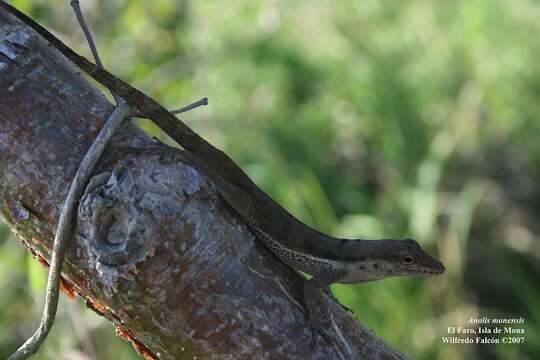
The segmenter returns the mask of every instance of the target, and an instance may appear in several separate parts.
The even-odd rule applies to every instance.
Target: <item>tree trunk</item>
[[[210,178],[195,167],[190,159],[194,155],[165,145],[153,139],[127,121],[105,151],[79,203],[75,229],[63,268],[63,288],[84,298],[90,308],[112,321],[121,335],[129,339],[140,353],[150,358],[169,359],[271,359],[405,358],[363,327],[335,301],[327,297],[329,342],[317,334],[318,345],[313,346],[311,330],[307,322],[302,299],[302,278],[272,255],[255,237],[236,214],[219,196]],[[6,222],[30,251],[42,260],[49,259],[60,208],[79,162],[112,109],[112,105],[63,56],[23,23],[0,7],[0,212]]]

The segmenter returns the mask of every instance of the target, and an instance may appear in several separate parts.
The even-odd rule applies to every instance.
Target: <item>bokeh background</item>
[[[107,68],[173,109],[207,95],[211,105],[186,114],[183,119],[199,133],[232,156],[260,186],[299,218],[323,231],[337,236],[375,238],[415,238],[448,267],[444,276],[430,279],[395,279],[363,285],[334,286],[334,292],[369,328],[414,359],[540,359],[540,80],[540,3],[532,0],[378,1],[264,1],[80,0]],[[43,306],[45,270],[27,254],[5,226],[0,225],[0,358],[5,358],[32,332]],[[115,336],[112,326],[77,302],[64,299],[52,334],[36,359],[138,359],[130,345]],[[470,316],[525,317],[526,341],[521,345],[443,345],[441,339],[448,326],[465,326]],[[16,0],[12,3],[41,22],[80,52],[90,55],[67,0]],[[153,135],[164,136],[147,121],[138,123]]]

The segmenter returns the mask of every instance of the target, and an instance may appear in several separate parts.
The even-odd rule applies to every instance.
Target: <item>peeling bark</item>
[[[312,335],[302,303],[302,278],[272,255],[254,236],[232,209],[221,199],[210,178],[198,167],[193,154],[169,147],[149,137],[127,121],[105,151],[80,201],[74,234],[70,243],[63,271],[63,286],[83,298],[90,308],[114,322],[120,335],[131,341],[139,352],[148,358],[171,359],[330,359],[351,358],[382,359],[405,358],[361,325],[335,301],[326,296],[320,297],[327,315],[328,332],[335,341],[329,342],[316,333],[317,346],[313,346]],[[80,73],[42,38],[0,8],[0,212],[6,222],[31,252],[44,261],[49,259],[60,207],[79,162],[113,107],[106,98],[82,77]]]

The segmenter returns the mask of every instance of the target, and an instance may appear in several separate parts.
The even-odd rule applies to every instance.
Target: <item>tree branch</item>
[[[68,247],[62,275],[64,281],[94,310],[114,322],[120,334],[133,342],[138,351],[148,357],[163,359],[194,358],[286,358],[291,359],[322,358],[405,358],[363,327],[337,303],[326,297],[329,318],[328,331],[341,343],[330,344],[321,339],[317,348],[311,346],[312,334],[302,306],[302,279],[262,246],[240,219],[221,198],[211,179],[196,166],[198,158],[191,153],[170,148],[148,137],[131,124],[124,124],[104,152],[79,203],[75,232]],[[93,141],[113,106],[74,69],[63,56],[23,23],[0,6],[0,213],[24,244],[37,256],[49,259],[60,207],[83,154]]]

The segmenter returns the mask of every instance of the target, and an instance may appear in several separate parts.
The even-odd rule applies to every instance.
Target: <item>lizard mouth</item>
[[[418,276],[427,276],[438,275],[444,273],[445,270],[444,265],[443,267],[441,263],[441,266],[436,268],[423,268],[418,270],[417,272]]]
[[[445,268],[443,264],[440,262],[434,259],[429,259],[429,261],[424,262],[417,271],[417,276],[422,276],[420,277],[428,276],[439,275],[445,272]]]

